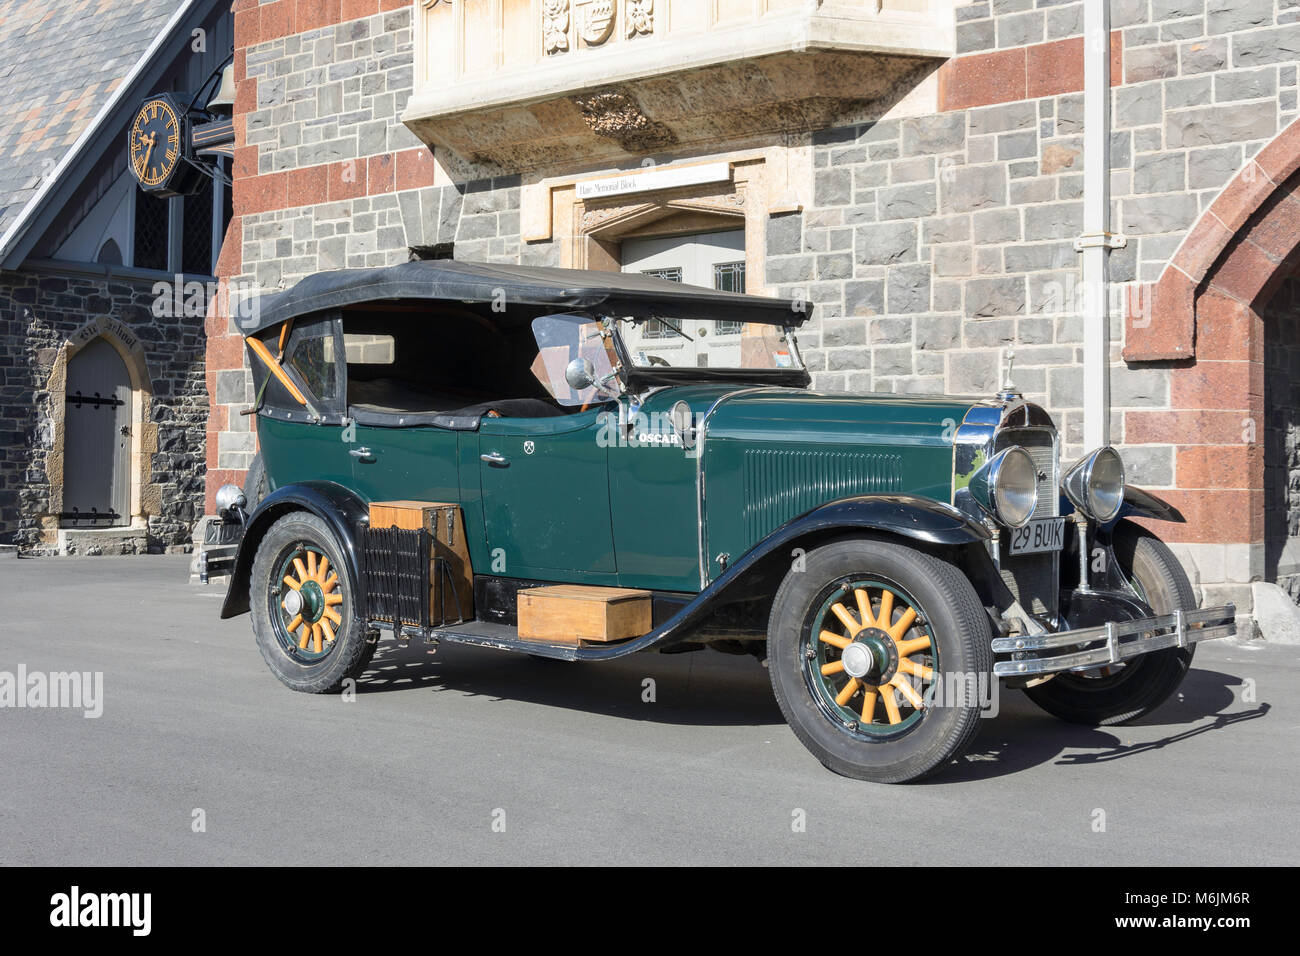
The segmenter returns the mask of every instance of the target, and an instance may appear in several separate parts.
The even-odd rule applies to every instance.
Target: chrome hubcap
[[[841,659],[844,665],[844,671],[851,677],[860,679],[866,676],[871,670],[874,662],[872,654],[864,644],[855,642],[843,650]]]

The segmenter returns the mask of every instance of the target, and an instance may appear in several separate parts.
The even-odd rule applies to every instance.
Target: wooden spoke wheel
[[[990,621],[969,580],[955,565],[897,540],[867,537],[840,539],[809,551],[801,567],[791,569],[776,593],[768,627],[768,667],[776,700],[795,735],[824,765],[839,774],[888,784],[920,779],[959,758],[976,735],[983,710],[991,701],[967,692],[951,693],[952,687],[981,688],[985,695],[995,693]]]
[[[806,677],[824,707],[851,728],[874,734],[903,733],[925,716],[927,692],[932,688],[938,665],[938,648],[927,622],[919,616],[914,601],[899,585],[876,580],[851,580],[837,586],[818,609],[804,657]]]
[[[363,672],[374,652],[375,641],[356,611],[356,585],[333,528],[318,516],[303,512],[294,512],[277,519],[260,539],[250,574],[250,600],[254,631],[262,657],[276,677],[295,690],[313,693],[335,692]]]
[[[337,636],[336,630],[342,623],[343,594],[339,590],[339,578],[323,550],[306,542],[286,548],[280,560],[280,584],[272,586],[272,595],[278,596],[278,619],[273,618],[282,646],[293,657],[306,663],[318,661],[332,650]]]

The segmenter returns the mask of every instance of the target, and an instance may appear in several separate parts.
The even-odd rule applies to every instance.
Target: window
[[[137,189],[135,193],[136,202],[133,244],[134,248],[133,266],[137,268],[165,271],[169,270],[169,246],[170,200],[156,198]]]
[[[327,326],[323,334],[315,334],[303,337],[293,349],[290,364],[306,386],[316,397],[326,400],[335,397],[337,390],[337,366],[334,357],[332,330]]]
[[[214,181],[205,177],[197,192],[183,198],[182,272],[191,274],[204,275],[211,274],[215,267],[213,245]]]
[[[677,330],[681,329],[681,320],[667,319],[647,322],[642,331],[642,339],[654,339],[677,338],[671,330],[664,325],[668,325]],[[642,270],[645,275],[679,283],[683,282],[683,270],[679,267]]]
[[[746,264],[744,261],[714,264],[714,288],[720,291],[740,293],[745,293]],[[743,326],[742,322],[720,321],[716,323],[716,335],[738,334],[742,332]]]

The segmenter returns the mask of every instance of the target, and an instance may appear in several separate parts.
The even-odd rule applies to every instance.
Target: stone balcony
[[[931,74],[953,51],[953,0],[415,0],[415,90],[401,119],[423,140],[469,161],[514,170],[623,160],[652,153],[826,128],[848,116],[863,118],[884,112]]]

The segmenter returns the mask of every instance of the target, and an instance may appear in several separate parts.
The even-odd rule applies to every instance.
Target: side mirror
[[[567,366],[565,372],[565,379],[567,384],[576,391],[582,391],[592,386],[595,379],[595,368],[593,363],[589,358],[581,357],[572,360]]]

